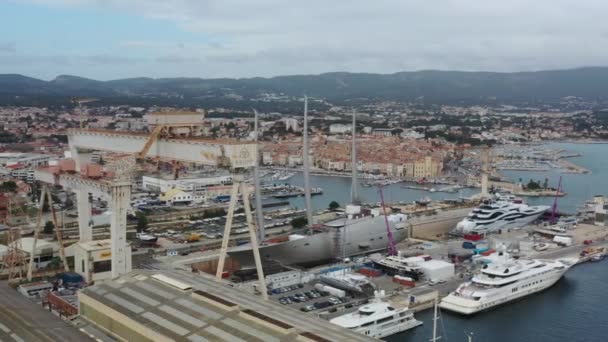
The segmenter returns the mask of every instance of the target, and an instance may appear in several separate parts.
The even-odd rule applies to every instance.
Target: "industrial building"
[[[34,242],[34,238],[30,237],[26,237],[21,239],[17,246],[20,251],[24,253],[26,261],[29,262],[30,256],[34,255],[34,265],[36,269],[46,267],[53,258],[59,256],[59,245],[56,243],[40,239],[37,240],[35,252],[33,246]],[[9,248],[4,245],[0,245],[0,259],[8,252]]]
[[[6,282],[1,282],[0,287],[0,341],[16,341],[39,342],[57,341],[68,342],[86,342],[95,340],[86,335],[74,327],[65,322],[58,317],[46,310],[42,310],[36,303],[16,293],[15,290],[8,286]]]
[[[124,275],[116,279],[91,286],[79,292],[80,310],[81,316],[102,330],[118,339],[132,341],[261,341],[268,342],[291,341],[373,341],[369,337],[352,332],[310,315],[306,315],[294,310],[238,290],[207,276],[176,270],[150,271],[137,270]]]
[[[111,278],[112,274],[112,266],[111,239],[105,240],[98,240],[79,242],[71,246],[71,250],[74,255],[74,271],[81,275],[87,283]],[[126,259],[127,265],[127,269],[131,270],[131,258]],[[125,247],[129,249],[128,253],[130,254],[130,246]]]
[[[226,176],[216,176],[206,177],[186,178],[176,179],[158,176],[142,176],[142,188],[150,191],[159,192],[166,192],[172,189],[179,189],[183,191],[189,192],[204,191],[208,186],[232,184],[232,177],[228,175]]]

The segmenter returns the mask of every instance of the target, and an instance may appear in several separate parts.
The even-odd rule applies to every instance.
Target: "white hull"
[[[512,212],[507,209],[503,211],[498,217],[490,218],[491,211],[488,218],[483,218],[473,214],[478,208],[474,209],[472,213],[469,216],[458,223],[454,231],[459,234],[480,233],[496,232],[500,229],[511,229],[524,227],[538,219],[549,207],[544,206],[538,206],[534,207],[528,207],[529,213]],[[513,215],[524,215],[526,216],[514,218]],[[474,218],[470,218],[472,214]]]
[[[381,338],[414,328],[422,324],[422,322],[415,319],[413,311],[406,308],[395,309],[388,302],[383,302],[381,298],[384,296],[383,290],[379,296],[377,291],[375,301],[367,305],[360,307],[357,311],[333,318],[330,322],[334,324],[372,338]]]
[[[364,334],[367,330],[370,333],[365,335],[368,336],[379,339],[408,330],[412,329],[423,324],[421,321],[413,319],[402,323],[398,323],[390,322],[384,325],[376,327],[366,328],[361,328],[354,331]]]
[[[466,315],[470,315],[496,307],[543,290],[548,288],[555,284],[567,271],[569,267],[561,269],[555,269],[547,273],[530,277],[527,279],[500,288],[500,291],[479,301],[469,298],[465,298],[453,293],[442,299],[441,303],[439,304],[440,308]]]

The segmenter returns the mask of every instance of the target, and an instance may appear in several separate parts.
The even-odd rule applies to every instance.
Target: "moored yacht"
[[[459,222],[454,231],[461,234],[480,233],[484,233],[496,231],[500,229],[515,228],[520,228],[534,221],[550,208],[542,205],[536,206],[529,206],[521,200],[513,197],[497,196],[495,199],[486,201],[481,205],[473,209],[466,218]]]
[[[416,281],[422,279],[423,273],[418,263],[424,262],[424,259],[420,257],[402,257],[400,253],[395,256],[380,257],[372,256],[371,259],[375,266],[384,270],[391,275],[397,275],[409,277]]]
[[[380,292],[376,291],[376,297],[372,302],[361,307],[356,311],[335,318],[329,321],[334,324],[374,338],[381,338],[395,334],[418,326],[424,323],[414,318],[414,312],[407,307],[398,309],[391,306],[390,303],[383,301],[384,291]]]
[[[476,275],[468,282],[461,284],[457,289],[442,300],[439,306],[444,309],[466,315],[486,310],[545,289],[553,285],[576,263],[576,259],[566,259],[550,260],[534,259],[530,260],[524,259],[518,260],[514,259],[502,248],[497,259],[490,264],[484,265],[480,273]]]

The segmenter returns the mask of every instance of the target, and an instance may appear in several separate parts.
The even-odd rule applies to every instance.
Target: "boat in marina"
[[[469,281],[460,285],[456,290],[441,300],[440,307],[444,309],[465,315],[469,315],[492,308],[546,289],[554,284],[576,263],[578,259],[560,259],[556,260],[534,259],[514,259],[506,251],[506,247],[501,246],[497,257],[492,263],[484,265],[480,272]]]
[[[384,295],[384,291],[375,291],[376,295],[372,302],[360,307],[357,311],[334,318],[330,320],[331,323],[357,332],[373,338],[382,338],[404,331],[414,328],[424,323],[414,318],[414,311],[407,308],[395,308],[389,303],[383,300]]]
[[[510,196],[506,196],[496,195],[493,199],[487,200],[482,204],[471,211],[467,217],[457,224],[454,232],[459,234],[484,233],[498,231],[499,229],[520,228],[533,222],[549,209],[549,206],[540,205],[536,206],[529,206],[520,199]]]
[[[419,263],[424,262],[424,259],[419,257],[404,257],[399,253],[395,256],[385,256],[387,257],[372,256],[371,259],[374,265],[379,268],[382,269],[391,275],[397,275],[409,277],[416,281],[420,280],[424,276]]]

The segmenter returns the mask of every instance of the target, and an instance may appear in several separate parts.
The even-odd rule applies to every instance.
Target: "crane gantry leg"
[[[242,175],[236,175],[233,179],[233,183],[224,232],[220,252],[220,256],[216,273],[216,277],[219,281],[222,279],[230,234],[232,227],[234,213],[238,200],[239,190],[243,198],[243,204],[245,211],[247,224],[255,261],[259,284],[259,289],[264,299],[268,299],[264,273],[261,260],[258,241],[251,210],[249,196],[249,189],[247,185],[243,180]]]
[[[36,225],[34,233],[34,239],[28,267],[27,276],[28,281],[31,281],[33,274],[33,265],[36,253],[36,247],[40,229],[42,217],[42,213],[46,199],[48,202],[51,213],[52,221],[55,228],[56,236],[59,246],[59,252],[63,267],[66,272],[69,271],[69,268],[65,254],[65,250],[63,244],[62,227],[59,226],[57,220],[57,216],[53,205],[51,193],[46,185],[42,187],[40,198]]]

